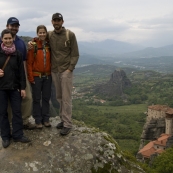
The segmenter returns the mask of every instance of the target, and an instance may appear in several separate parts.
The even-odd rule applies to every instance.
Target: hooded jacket
[[[59,72],[61,73],[68,69],[72,71],[74,70],[76,65],[78,61],[79,55],[78,46],[75,34],[71,31],[69,33],[69,39],[70,43],[65,46],[65,42],[67,41],[66,33],[66,30],[63,26],[62,29],[59,33],[57,33],[54,31],[50,31],[48,32],[48,36],[50,41],[51,51],[51,61],[52,65],[51,67],[51,71],[55,73]]]
[[[27,68],[27,73],[28,79],[30,82],[34,82],[34,76],[49,75],[51,74],[51,69],[50,52],[50,48],[48,42],[44,42],[46,43],[44,45],[43,42],[37,38],[33,38],[35,39],[33,41],[36,46],[36,48],[34,45],[32,49],[28,50],[27,55],[27,64],[26,62]]]
[[[16,89],[23,90],[26,88],[26,80],[24,68],[22,56],[22,55],[17,49],[12,55],[11,53],[10,58],[4,70],[4,76],[2,77],[0,77],[0,90],[12,90]],[[0,68],[1,70],[8,56],[6,55],[0,45]]]

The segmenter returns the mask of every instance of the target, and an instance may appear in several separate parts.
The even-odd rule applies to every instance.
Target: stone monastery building
[[[148,112],[146,121],[149,122],[153,119],[165,118],[165,134],[161,134],[159,138],[157,140],[153,141],[150,142],[141,149],[140,150],[138,153],[139,156],[140,154],[143,158],[144,159],[149,159],[154,155],[160,154],[160,153],[164,152],[164,151],[166,147],[167,141],[169,137],[173,136],[173,109],[166,105],[151,105],[153,106],[148,106]]]
[[[153,106],[148,106],[148,112],[147,121],[149,121],[153,119],[164,118],[165,118],[166,127],[165,130],[165,134],[167,134],[172,135],[173,133],[173,108],[168,107],[170,106],[164,105],[151,105]]]

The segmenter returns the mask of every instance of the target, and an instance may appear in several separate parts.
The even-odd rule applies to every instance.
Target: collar
[[[55,28],[54,31],[55,34],[60,34],[64,32],[65,32],[66,28],[65,30],[65,27],[61,27],[63,28],[59,31],[61,32],[56,32]]]
[[[16,35],[15,38],[14,42],[15,41],[16,41],[20,39],[19,36]]]

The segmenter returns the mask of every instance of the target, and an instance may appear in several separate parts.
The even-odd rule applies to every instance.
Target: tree
[[[172,163],[173,157],[173,148],[170,148],[166,150],[167,151],[163,153],[154,159],[153,163],[151,168],[152,168],[155,173],[172,173],[173,171],[173,161]]]

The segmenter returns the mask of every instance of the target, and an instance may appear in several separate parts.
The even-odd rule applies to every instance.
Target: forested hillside
[[[173,95],[173,74],[161,73],[155,71],[147,70],[140,70],[135,68],[123,67],[122,69],[125,71],[128,78],[131,81],[132,87],[124,90],[124,94],[126,95],[126,98],[120,97],[113,97],[107,98],[101,95],[97,95],[93,93],[93,88],[96,84],[101,83],[105,83],[109,80],[111,75],[115,69],[119,68],[114,66],[108,65],[92,65],[81,68],[77,68],[75,71],[74,80],[74,85],[75,89],[73,103],[73,117],[78,120],[84,121],[86,124],[97,127],[100,129],[105,131],[112,135],[118,143],[122,149],[127,151],[135,155],[139,148],[140,138],[142,131],[146,118],[147,107],[152,104],[165,104],[173,108],[173,103],[172,99]],[[158,166],[158,165],[162,157],[166,163],[167,157],[172,158],[172,150],[168,150],[163,156],[158,158],[153,164],[152,169],[145,165],[146,172],[151,173],[162,173],[162,168]],[[169,166],[167,173],[171,169],[171,165]]]

